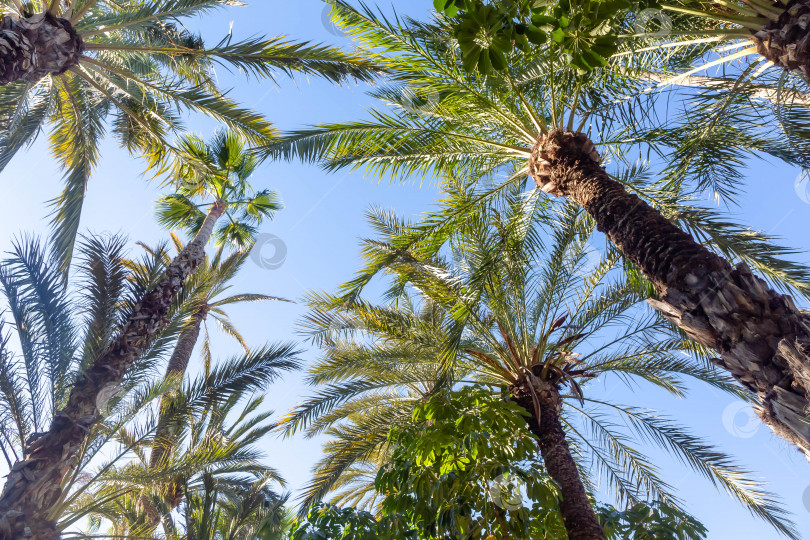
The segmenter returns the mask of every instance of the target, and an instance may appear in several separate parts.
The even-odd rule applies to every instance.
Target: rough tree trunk
[[[82,38],[74,29],[67,19],[59,18],[47,12],[25,17],[8,14],[0,21],[0,86],[19,81],[36,82],[48,74],[60,74],[78,64],[84,49]]]
[[[791,0],[784,9],[778,20],[769,22],[763,29],[755,33],[752,39],[756,43],[759,53],[778,66],[786,70],[800,72],[810,81],[810,33],[807,28],[810,23],[810,0]]]
[[[200,333],[202,325],[208,312],[208,307],[203,305],[193,314],[189,325],[181,332],[166,369],[164,380],[177,379],[182,382]],[[172,442],[170,410],[172,398],[165,395],[161,400],[161,406],[148,466],[151,469],[158,468],[173,446]],[[152,528],[157,527],[160,523],[161,518],[159,513],[146,495],[141,495],[140,503]],[[179,504],[182,494],[179,483],[174,482],[167,487],[172,500],[172,510]]]
[[[546,192],[567,197],[581,206],[595,219],[598,229],[606,234],[628,260],[640,267],[660,295],[660,300],[649,299],[649,303],[682,329],[695,341],[718,350],[723,358],[714,360],[717,365],[727,370],[742,384],[757,394],[762,404],[758,414],[777,434],[797,446],[810,460],[810,420],[808,416],[808,397],[810,393],[810,317],[797,309],[790,297],[773,291],[743,263],[733,269],[728,262],[699,244],[638,197],[627,193],[621,185],[606,174],[592,143],[585,135],[556,131],[540,140],[533,150],[529,168],[532,178]]]
[[[538,401],[540,416],[538,420],[533,396],[530,387],[531,382],[524,378],[520,384],[510,389],[515,400],[531,415],[527,420],[530,431],[537,436],[540,450],[547,472],[560,487],[562,497],[560,509],[568,535],[569,540],[597,540],[605,538],[594,509],[588,497],[569,447],[559,417],[561,409],[561,401],[558,390],[555,385],[534,377],[534,393]]]
[[[64,408],[56,413],[47,432],[32,435],[26,443],[23,460],[15,463],[10,472],[0,498],[0,540],[16,540],[24,538],[36,540],[55,540],[60,538],[55,516],[49,515],[48,510],[61,494],[60,482],[73,463],[77,451],[99,416],[99,397],[103,389],[120,384],[127,370],[166,325],[168,310],[187,277],[192,274],[205,256],[204,248],[211,235],[215,223],[224,211],[223,203],[215,203],[198,234],[168,266],[157,286],[138,302],[132,314],[108,349],[96,359],[94,363],[78,377]]]

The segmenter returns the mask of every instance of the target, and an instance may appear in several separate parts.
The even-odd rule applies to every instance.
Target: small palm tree
[[[198,537],[203,526],[219,533],[224,528],[233,532],[271,528],[281,521],[286,496],[278,494],[273,486],[284,487],[284,482],[278,472],[261,463],[262,454],[258,447],[260,441],[276,424],[269,421],[272,412],[259,412],[263,402],[262,397],[250,397],[251,393],[265,388],[284,371],[297,367],[294,349],[287,344],[260,348],[251,353],[225,360],[183,386],[173,400],[170,415],[148,415],[132,421],[121,430],[120,440],[137,441],[128,445],[128,456],[134,458],[123,466],[104,466],[74,505],[74,513],[88,515],[96,526],[109,523],[111,535],[152,536],[155,528],[141,511],[142,493],[147,492],[163,526],[165,538],[176,538],[183,524],[188,538]],[[152,465],[144,449],[155,444],[160,420],[165,421],[175,444],[157,465]],[[174,512],[179,506],[181,511],[180,525]],[[202,523],[198,510],[206,517]],[[188,529],[193,522],[197,528]]]
[[[334,48],[260,37],[237,41],[228,36],[212,47],[184,28],[184,20],[235,4],[229,0],[152,0],[120,3],[107,0],[1,0],[2,29],[0,39],[0,171],[18,151],[32,141],[46,124],[50,124],[52,153],[66,170],[64,190],[55,201],[56,246],[66,269],[79,224],[83,198],[91,174],[98,161],[100,140],[110,128],[122,145],[134,153],[147,155],[154,165],[177,154],[168,136],[183,131],[180,112],[186,109],[209,116],[256,144],[266,143],[276,135],[272,125],[261,116],[232,102],[217,86],[214,69],[219,64],[263,78],[273,78],[276,72],[301,72],[339,81],[349,78],[367,80],[374,72],[372,63]]]
[[[324,495],[352,465],[383,453],[386,430],[409,417],[414,403],[434,388],[479,381],[501,388],[505,386],[528,414],[528,427],[536,437],[546,470],[561,488],[560,510],[570,538],[604,538],[585,487],[595,475],[603,478],[621,501],[638,501],[647,496],[675,499],[653,465],[610,417],[623,419],[637,438],[655,442],[698,470],[784,534],[796,537],[779,506],[724,455],[662,416],[588,394],[587,380],[613,376],[631,385],[633,380],[644,380],[676,395],[684,395],[683,376],[701,380],[741,397],[749,394],[710,364],[707,358],[691,359],[695,347],[657,313],[640,314],[636,308],[647,293],[639,283],[621,276],[618,254],[613,250],[582,277],[594,223],[572,204],[561,207],[557,218],[532,212],[533,202],[513,189],[500,211],[489,209],[469,218],[463,233],[406,250],[400,240],[414,231],[389,215],[379,214],[374,227],[388,232],[382,240],[368,242],[365,251],[371,266],[392,274],[394,304],[380,307],[357,298],[357,282],[348,284],[349,296],[316,295],[309,299],[313,312],[307,319],[307,331],[325,350],[325,358],[311,369],[310,381],[324,385],[315,397],[296,408],[285,420],[289,432],[306,427],[310,436],[330,428],[338,437],[329,447],[308,493],[308,502]],[[538,222],[553,226],[550,239],[538,234]],[[400,294],[408,286],[417,292],[416,302]],[[446,258],[439,255],[441,246],[452,246]]]
[[[246,149],[246,141],[235,132],[222,130],[214,135],[210,143],[195,135],[184,135],[177,143],[183,155],[198,163],[205,164],[201,169],[184,162],[177,163],[170,176],[170,182],[174,190],[172,194],[162,197],[158,202],[157,219],[163,227],[181,229],[193,236],[197,234],[205,220],[207,214],[199,208],[209,206],[209,212],[215,209],[225,216],[225,223],[218,226],[213,235],[215,242],[220,245],[227,243],[238,250],[251,246],[258,227],[263,220],[272,218],[283,206],[277,194],[267,189],[255,192],[248,181],[259,164],[257,158]]]
[[[685,195],[666,186],[626,182],[629,163],[610,175],[601,159],[607,154],[620,160],[637,145],[650,140],[649,150],[666,154],[667,148],[654,144],[660,134],[647,116],[634,113],[628,99],[642,99],[646,91],[626,75],[651,72],[658,57],[642,55],[635,64],[616,63],[610,71],[580,75],[565,67],[552,50],[532,50],[511,56],[502,76],[479,77],[466,71],[456,49],[447,46],[453,39],[446,19],[433,24],[395,24],[336,0],[334,12],[344,26],[368,48],[387,51],[380,61],[394,76],[392,83],[373,94],[393,106],[394,110],[376,110],[368,121],[327,125],[294,133],[285,140],[267,147],[266,155],[321,160],[328,169],[365,166],[376,175],[404,178],[412,174],[467,177],[484,186],[479,201],[515,182],[533,181],[543,192],[566,197],[584,208],[625,259],[638,267],[653,285],[656,296],[648,302],[686,332],[696,342],[719,351],[717,364],[757,394],[763,406],[757,411],[774,432],[810,455],[810,434],[806,411],[810,400],[810,364],[806,344],[810,342],[810,320],[788,297],[778,293],[748,268],[754,266],[786,290],[798,290],[807,295],[810,275],[797,265],[780,261],[772,243],[755,241],[721,224],[724,220],[699,207],[681,207]],[[755,143],[762,150],[782,148],[765,137]],[[703,245],[682,229],[688,230],[709,245]],[[591,139],[601,135],[599,146]]]

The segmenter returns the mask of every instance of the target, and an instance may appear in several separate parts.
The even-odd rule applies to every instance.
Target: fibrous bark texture
[[[23,538],[37,540],[55,540],[60,538],[55,516],[50,515],[48,511],[61,495],[60,482],[73,463],[78,450],[95,422],[99,419],[99,409],[105,405],[98,402],[103,390],[120,384],[127,370],[165,327],[169,308],[186,279],[204,259],[204,248],[211,235],[216,220],[224,212],[224,206],[217,202],[211,210],[198,234],[168,266],[157,286],[141,299],[111,345],[77,379],[72,389],[66,406],[55,414],[48,431],[32,435],[25,444],[24,459],[15,463],[10,472],[0,498],[0,540],[17,540]]]
[[[797,309],[790,297],[773,291],[744,264],[733,267],[725,260],[708,250],[635,195],[628,194],[620,184],[607,175],[593,149],[593,144],[585,135],[555,131],[539,140],[532,153],[529,173],[546,192],[567,197],[583,207],[595,219],[598,228],[617,246],[626,258],[638,266],[655,286],[660,298],[647,301],[697,342],[717,350],[722,357],[714,363],[728,371],[743,385],[757,394],[762,404],[760,416],[777,434],[794,444],[810,458],[810,420],[808,416],[808,397],[810,393],[810,316]]]
[[[569,540],[597,540],[605,538],[604,534],[583,484],[568,444],[560,421],[561,401],[557,387],[552,383],[542,380],[538,377],[528,377],[510,388],[513,397],[531,416],[527,418],[529,429],[538,439],[539,448],[548,474],[559,485],[562,497],[560,509],[567,532]]]
[[[769,22],[762,30],[755,33],[753,39],[757,46],[758,52],[778,66],[790,71],[799,71],[810,81],[810,34],[807,29],[810,22],[810,0],[791,0],[777,20]]]
[[[180,383],[184,376],[200,333],[202,325],[208,313],[208,306],[202,305],[191,317],[188,325],[181,333],[173,351],[166,369],[164,380],[177,379]],[[171,397],[165,395],[161,400],[161,406],[156,427],[148,467],[152,469],[159,467],[171,450],[173,445],[171,429]],[[149,525],[153,528],[158,526],[161,519],[160,514],[147,496],[143,495],[140,499],[140,503],[146,515]],[[180,482],[171,482],[166,486],[166,490],[170,496],[172,511],[179,504],[182,498],[182,492]]]
[[[58,18],[47,12],[33,15],[29,17],[20,17],[16,15],[6,15],[0,23],[0,85],[5,85],[17,81],[36,82],[48,74],[60,74],[77,64],[84,50],[82,38],[74,29],[67,19]]]

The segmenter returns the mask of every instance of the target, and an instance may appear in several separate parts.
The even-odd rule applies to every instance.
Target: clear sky
[[[362,173],[325,174],[316,167],[293,163],[265,163],[253,177],[254,187],[276,189],[287,206],[263,232],[278,236],[286,247],[286,258],[278,268],[264,268],[259,264],[248,264],[234,288],[240,292],[260,292],[298,300],[309,289],[331,289],[351,277],[359,262],[359,239],[370,234],[363,214],[372,204],[392,208],[412,218],[429,209],[437,193],[430,185],[377,183],[363,178]],[[801,529],[810,540],[810,465],[730,397],[696,386],[686,400],[662,399],[660,393],[621,396],[623,401],[658,409],[688,424],[768,481],[771,490],[780,494]],[[160,187],[141,176],[142,165],[108,141],[104,146],[102,162],[89,187],[82,230],[124,232],[132,239],[154,244],[168,235],[154,223],[154,203]],[[281,76],[276,87],[265,81],[241,82],[231,95],[262,112],[284,130],[314,123],[358,118],[371,103],[362,86],[334,87],[320,80],[298,77],[294,81]],[[795,185],[799,171],[778,162],[752,161],[748,170],[742,205],[732,210],[738,220],[755,229],[782,236],[786,245],[806,250],[810,248],[810,187]],[[197,23],[209,42],[217,42],[231,27],[237,38],[263,34],[348,45],[350,41],[325,22],[324,5],[317,0],[253,0],[249,6],[230,8]],[[45,203],[59,192],[60,172],[47,155],[47,141],[43,137],[26,152],[16,157],[0,177],[5,206],[0,215],[0,250],[7,250],[13,234],[24,232],[45,233],[48,209]],[[710,529],[709,539],[765,539],[778,537],[767,525],[750,517],[746,510],[699,477],[665,460],[664,473],[694,514]],[[235,307],[228,312],[253,346],[276,340],[297,340],[296,323],[305,310],[298,304],[276,303]],[[320,441],[297,438],[287,440],[269,439],[266,444],[268,463],[281,470],[294,490],[307,482],[310,468],[319,456]],[[280,415],[290,409],[309,391],[293,373],[268,390],[267,401]],[[432,3],[428,0],[406,0],[395,3],[399,12],[423,17]],[[216,355],[221,357],[238,352],[238,347],[212,328]],[[193,119],[188,126],[207,137],[214,127],[210,122]],[[220,69],[222,83],[239,80]],[[268,243],[261,255],[273,259],[273,246]],[[303,356],[308,362],[318,355],[311,347]],[[618,388],[604,388],[604,392],[626,392]]]

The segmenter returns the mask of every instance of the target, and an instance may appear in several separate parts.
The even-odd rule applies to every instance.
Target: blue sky
[[[296,163],[265,163],[253,177],[254,187],[278,190],[287,207],[262,231],[278,236],[286,245],[287,256],[280,268],[268,269],[249,263],[234,288],[241,292],[259,292],[299,300],[308,289],[331,289],[352,276],[359,263],[359,238],[370,234],[363,214],[372,204],[392,208],[405,216],[416,217],[430,208],[437,193],[429,183],[389,184],[364,179],[361,172],[328,175],[313,166]],[[663,399],[660,393],[620,396],[627,401],[662,410],[711,440],[768,482],[771,490],[780,494],[802,531],[810,531],[810,464],[756,421],[730,397],[696,386],[686,400]],[[154,203],[160,187],[142,176],[142,164],[108,141],[104,145],[101,164],[90,184],[82,230],[124,232],[132,239],[154,244],[167,236],[154,222]],[[265,81],[240,82],[231,95],[262,112],[282,130],[319,122],[356,119],[371,102],[361,86],[335,87],[321,80],[299,77],[292,81],[280,76],[277,87]],[[731,211],[738,220],[751,228],[782,236],[786,245],[806,250],[810,247],[810,190],[795,189],[799,171],[778,162],[755,161],[749,165],[742,204]],[[218,41],[232,25],[237,38],[263,34],[348,45],[349,41],[325,22],[324,5],[317,0],[257,0],[245,7],[233,7],[196,23],[209,41]],[[1,177],[5,206],[0,215],[0,250],[5,251],[15,232],[45,233],[48,210],[45,203],[59,192],[60,173],[48,156],[46,138],[41,138],[25,154],[18,155]],[[710,539],[761,539],[778,537],[767,525],[751,517],[741,506],[716,490],[711,484],[667,460],[663,471],[692,511],[710,529]],[[298,340],[295,323],[305,310],[298,304],[277,303],[235,307],[229,313],[253,346],[267,341]],[[319,458],[320,441],[298,439],[267,440],[268,463],[281,470],[294,490],[307,482],[311,465]],[[309,391],[293,373],[269,389],[266,402],[281,415],[291,408]],[[419,16],[427,15],[430,0],[409,0],[396,3],[397,11]],[[213,329],[215,354],[221,357],[238,352],[236,346]],[[194,119],[188,125],[207,137],[214,127],[210,122]],[[241,80],[220,69],[221,82],[228,85]],[[308,350],[303,357],[309,361],[317,356],[317,350]],[[272,258],[272,245],[261,254]],[[605,392],[626,392],[617,388],[604,388]]]

